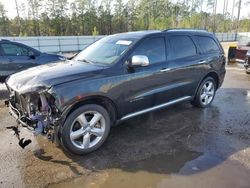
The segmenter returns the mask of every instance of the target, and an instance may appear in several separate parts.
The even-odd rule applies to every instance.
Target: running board
[[[187,97],[183,97],[169,102],[161,104],[162,105],[158,105],[144,110],[129,114],[121,118],[121,121],[126,120],[139,115],[149,112],[159,109],[172,105],[177,103],[191,99],[191,96],[185,96]]]

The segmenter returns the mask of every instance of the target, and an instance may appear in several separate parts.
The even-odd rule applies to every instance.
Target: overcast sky
[[[7,16],[11,18],[15,17],[16,16],[15,1],[16,0],[0,0],[4,5],[5,8],[7,12]],[[241,18],[250,17],[250,4],[246,6],[245,3],[248,0],[242,0]],[[223,6],[224,0],[217,0],[218,4],[217,8],[217,12],[223,13]],[[233,0],[228,0],[228,12],[230,13],[232,12]],[[23,2],[27,7],[27,0],[17,0],[18,4],[22,4]],[[235,8],[234,15],[236,18],[237,14],[237,8]],[[205,3],[202,10],[205,11],[206,9]],[[25,17],[27,16],[27,12],[24,16]],[[73,0],[68,0],[71,1]],[[127,0],[123,0],[125,1]],[[236,1],[238,0],[234,0]]]

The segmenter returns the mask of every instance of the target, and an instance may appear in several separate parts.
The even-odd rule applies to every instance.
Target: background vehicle
[[[240,44],[237,46],[231,46],[229,47],[228,56],[228,61],[231,62],[235,62],[235,61],[244,63],[246,59],[246,55],[247,53],[250,49],[250,42],[249,42],[245,44]]]
[[[246,69],[246,73],[249,74],[250,74],[250,48],[246,54],[244,66]]]
[[[43,124],[43,132],[53,138],[59,139],[63,147],[76,154],[84,154],[94,151],[102,145],[108,136],[110,127],[130,118],[183,101],[190,101],[195,106],[202,108],[209,106],[213,100],[217,89],[221,86],[226,72],[224,52],[214,34],[205,31],[178,29],[177,30],[132,32],[108,36],[89,46],[70,61],[35,67],[19,73],[12,75],[7,79],[6,84],[11,96],[9,101],[10,113],[23,125],[37,128],[32,122],[37,121]]]
[[[1,40],[0,43],[0,82],[3,82],[5,78],[9,75],[22,70],[39,65],[48,63],[56,61],[62,60],[65,58],[59,55],[43,53],[37,50],[20,43],[8,41],[9,40]]]

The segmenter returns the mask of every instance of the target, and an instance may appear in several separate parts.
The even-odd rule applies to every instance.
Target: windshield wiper
[[[92,64],[92,62],[88,60],[84,59],[80,59],[77,61],[79,61]]]
[[[79,61],[91,64],[99,65],[103,66],[105,64],[101,63],[92,61],[90,61],[86,59],[80,59],[76,61]]]

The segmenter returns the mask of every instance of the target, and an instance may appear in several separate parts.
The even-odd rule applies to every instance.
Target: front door
[[[163,70],[167,69],[166,56],[166,49],[165,36],[161,36],[159,37],[155,37],[144,39],[132,53],[129,59],[130,59],[135,55],[140,55],[147,56],[149,60],[149,65],[145,67],[136,67],[131,70],[125,70],[125,75],[127,77],[125,85],[126,85],[126,90],[124,95],[125,99],[125,102],[122,109],[122,114],[125,115],[137,112],[155,106],[159,103],[158,98],[159,92],[160,94],[165,83],[165,73]]]

